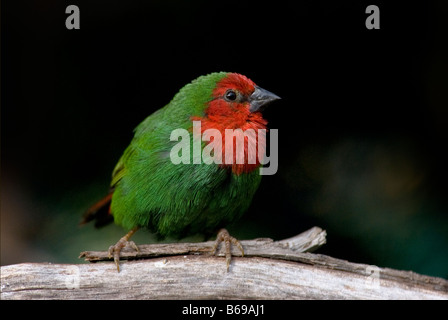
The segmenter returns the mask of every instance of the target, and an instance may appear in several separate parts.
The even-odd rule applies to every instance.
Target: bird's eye
[[[225,99],[229,101],[235,101],[237,98],[237,93],[233,90],[229,89],[231,90],[227,90],[225,94]]]

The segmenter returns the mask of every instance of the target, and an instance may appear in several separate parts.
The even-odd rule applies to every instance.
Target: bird
[[[95,220],[95,227],[100,227],[113,222],[128,231],[117,243],[109,247],[109,257],[113,258],[118,272],[120,272],[120,251],[127,246],[138,251],[138,246],[130,239],[140,228],[146,228],[160,239],[171,237],[177,239],[196,234],[210,235],[217,231],[217,237],[211,252],[215,253],[219,244],[224,243],[227,272],[231,261],[231,245],[237,246],[244,256],[244,250],[240,242],[229,234],[225,226],[238,220],[247,210],[260,183],[262,176],[258,170],[262,165],[258,158],[254,161],[249,161],[248,152],[253,148],[266,149],[265,142],[257,132],[267,129],[267,123],[262,113],[266,105],[281,98],[271,92],[260,87],[247,77],[239,73],[231,72],[215,72],[199,77],[183,87],[176,93],[170,102],[147,117],[134,129],[134,136],[113,170],[109,191],[102,199],[87,209],[82,218],[81,225]],[[197,144],[201,152],[214,141],[217,147],[213,152],[217,159],[223,160],[209,163],[194,160],[192,155],[182,153],[193,150]],[[175,163],[172,155],[179,156],[172,150],[180,141],[172,139],[173,131],[177,129],[190,134],[184,145],[192,147],[179,151],[185,159],[191,159],[186,163]],[[252,130],[255,134],[251,137],[244,135],[244,148],[235,151],[236,141],[225,144],[225,139],[230,137],[229,130],[244,132]],[[199,137],[211,129],[222,135],[215,137],[196,142],[194,132],[194,124],[199,124]],[[243,161],[236,161],[237,156],[244,156]],[[223,139],[220,147],[219,140]]]

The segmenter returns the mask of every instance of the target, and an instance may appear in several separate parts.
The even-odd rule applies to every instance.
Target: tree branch
[[[314,227],[309,230],[291,238],[275,242],[271,239],[267,238],[261,238],[253,240],[245,240],[241,241],[244,251],[246,257],[251,257],[253,256],[285,259],[290,260],[288,257],[292,254],[303,252],[312,252],[321,246],[326,243],[326,232],[319,227]],[[213,246],[215,242],[209,241],[210,242],[192,243],[180,243],[154,244],[138,245],[139,253],[131,248],[124,248],[121,253],[121,260],[130,260],[181,255],[210,255]],[[79,257],[91,262],[106,261],[114,260],[109,255],[107,251],[86,251],[81,253]],[[232,256],[241,256],[240,250],[232,245]],[[215,255],[220,256],[224,256],[224,250],[222,250]]]
[[[245,258],[233,257],[230,272],[226,272],[226,266],[223,258],[210,255],[209,251],[213,245],[213,242],[141,245],[139,254],[129,250],[123,252],[124,258],[132,261],[122,262],[120,274],[112,263],[98,263],[74,265],[29,263],[1,267],[1,299],[227,299],[448,299],[448,280],[421,275],[408,271],[401,271],[362,264],[353,263],[319,254],[303,252],[313,250],[325,243],[325,231],[315,227],[298,236],[280,241],[265,239],[242,241],[245,251]],[[89,261],[108,261],[107,252],[82,252],[82,257]],[[235,249],[234,254],[238,255],[239,251]]]

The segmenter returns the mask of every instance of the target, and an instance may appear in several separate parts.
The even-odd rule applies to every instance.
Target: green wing
[[[119,160],[114,169],[112,173],[112,178],[110,186],[113,190],[126,174],[126,164],[129,163],[129,159],[132,158],[141,136],[149,132],[156,130],[160,123],[159,119],[163,113],[164,108],[158,110],[149,116],[134,129],[135,134],[133,139],[130,144],[125,150],[122,156]]]

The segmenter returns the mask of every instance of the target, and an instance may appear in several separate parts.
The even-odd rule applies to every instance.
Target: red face
[[[209,107],[206,111],[207,115],[216,114],[224,114],[231,117],[231,112],[240,112],[259,113],[266,105],[275,100],[280,99],[278,96],[268,91],[257,86],[253,81],[242,75],[234,73],[229,73],[228,75],[216,84],[216,88],[214,89],[212,94],[213,100],[209,103]]]
[[[250,107],[248,97],[255,91],[255,84],[250,80],[244,76],[234,73],[230,73],[227,77],[223,78],[217,85],[212,94],[213,98],[206,110],[207,117],[220,125],[224,129],[229,129],[242,128],[245,124],[252,116],[249,110]],[[259,114],[259,118],[262,119],[261,114]]]
[[[221,164],[225,167],[230,166],[233,172],[237,174],[250,172],[258,168],[259,164],[258,159],[255,164],[248,164],[248,148],[265,148],[265,140],[263,136],[258,142],[258,129],[266,129],[267,121],[263,119],[261,112],[250,112],[250,96],[254,93],[256,86],[254,82],[242,75],[234,73],[229,73],[227,77],[223,78],[217,85],[212,94],[212,99],[205,111],[205,117],[193,117],[192,120],[197,121],[201,121],[201,129],[202,133],[208,129],[215,129],[219,130],[222,136],[222,156],[224,161],[227,151],[225,144],[225,129],[241,129],[243,133],[248,129],[253,129],[256,135],[252,138],[244,137],[245,144],[243,150],[236,150],[236,145],[234,142],[232,152],[234,160],[232,164]],[[238,156],[245,156],[245,164],[236,164],[236,160]],[[239,152],[245,153],[242,155]]]
[[[217,86],[213,92],[213,97],[217,98],[221,97],[231,102],[248,101],[249,96],[255,91],[255,84],[252,80],[242,75],[235,73],[229,73],[227,77],[223,78],[217,85]]]
[[[260,112],[250,112],[250,96],[254,93],[256,86],[253,81],[242,75],[235,73],[229,73],[227,77],[223,78],[217,85],[212,94],[213,99],[209,103],[209,105],[206,110],[206,117],[210,121],[214,122],[218,127],[214,126],[218,129],[233,129],[240,128],[244,130],[252,126],[248,125],[252,122],[258,123],[264,127],[266,123]]]

